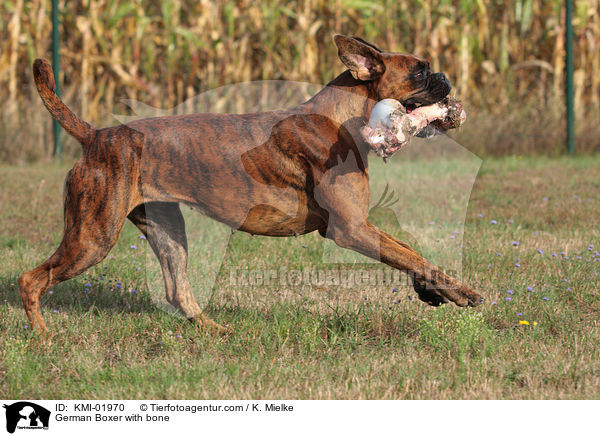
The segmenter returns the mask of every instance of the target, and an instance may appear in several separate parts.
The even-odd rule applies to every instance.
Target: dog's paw
[[[479,293],[470,288],[451,279],[452,282],[445,285],[433,285],[424,280],[414,279],[413,286],[418,295],[419,299],[432,306],[438,306],[447,303],[452,302],[458,306],[463,307],[475,307],[483,303],[485,300]]]
[[[429,287],[426,283],[422,283],[416,280],[413,280],[413,286],[418,296],[419,300],[436,307],[449,302],[449,300],[432,288]]]
[[[234,332],[233,328],[229,325],[224,326],[217,323],[208,317],[201,313],[200,315],[190,319],[191,322],[195,324],[200,331],[206,332],[212,334],[216,334],[222,336],[229,336]]]

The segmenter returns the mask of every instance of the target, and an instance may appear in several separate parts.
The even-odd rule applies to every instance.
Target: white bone
[[[394,111],[403,109],[403,108],[400,102],[394,99],[385,99],[378,102],[374,107],[370,115],[369,121],[369,125],[371,128],[375,128],[381,125],[389,129],[393,127],[392,119],[391,121],[390,116]]]

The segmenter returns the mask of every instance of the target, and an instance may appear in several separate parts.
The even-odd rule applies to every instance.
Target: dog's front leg
[[[369,194],[368,170],[357,163],[362,161],[358,159],[351,152],[345,160],[325,173],[314,191],[315,200],[324,211],[327,227],[320,230],[322,235],[334,241],[339,246],[353,250],[405,272],[412,278],[414,287],[420,299],[432,305],[437,305],[451,301],[460,306],[476,306],[484,300],[477,292],[447,275],[430,262],[425,259],[413,248],[379,229],[368,222]]]
[[[484,300],[477,292],[447,275],[420,255],[410,246],[398,240],[365,221],[361,224],[342,221],[334,224],[330,222],[326,236],[334,241],[341,247],[351,249],[407,273],[413,281],[413,285],[421,300],[435,306],[451,301],[459,306],[476,306]]]

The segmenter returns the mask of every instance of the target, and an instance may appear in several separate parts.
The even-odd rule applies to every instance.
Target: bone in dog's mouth
[[[425,106],[403,105],[398,100],[388,99],[382,100],[376,104],[371,113],[368,124],[361,128],[361,135],[374,151],[386,161],[396,152],[408,144],[411,138],[418,135],[431,136],[460,126],[466,121],[466,114],[460,101],[449,96],[434,104]]]

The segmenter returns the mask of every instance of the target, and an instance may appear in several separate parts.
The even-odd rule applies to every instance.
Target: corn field
[[[336,33],[360,36],[387,50],[410,52],[430,58],[434,70],[446,72],[458,95],[474,112],[473,138],[494,137],[492,129],[504,145],[471,143],[466,131],[463,135],[467,145],[482,153],[525,152],[554,148],[543,139],[556,142],[563,125],[564,51],[564,0],[533,1],[433,0],[262,0],[194,1],[170,0],[60,0],[62,84],[63,98],[87,120],[100,124],[108,122],[120,99],[135,99],[156,107],[171,108],[206,90],[228,84],[262,79],[283,79],[324,84],[342,71],[331,36]],[[22,140],[33,143],[19,159],[33,160],[48,155],[49,120],[41,111],[32,81],[31,64],[36,57],[51,58],[50,0],[3,0],[0,7],[0,99],[2,114],[0,125],[0,160],[15,160],[14,147]],[[577,122],[587,149],[596,149],[599,136],[594,121],[600,110],[600,32],[599,0],[576,0],[575,5],[575,89]],[[510,140],[501,135],[508,129],[517,136]],[[525,148],[519,144],[534,137]]]

